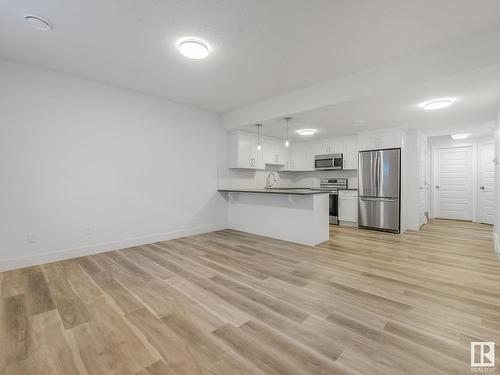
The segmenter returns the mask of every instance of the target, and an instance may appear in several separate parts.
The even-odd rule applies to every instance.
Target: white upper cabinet
[[[248,133],[237,131],[229,134],[228,141],[228,158],[229,168],[258,169],[265,169],[263,158],[262,151],[257,150],[257,136]]]
[[[357,169],[358,157],[358,148],[357,136],[333,138],[323,142],[291,142],[290,147],[285,147],[283,139],[261,136],[260,142],[262,147],[260,151],[257,150],[257,135],[239,131],[229,132],[229,168],[258,169],[265,169],[265,165],[276,165],[280,170],[293,171],[314,171],[314,156],[322,154],[342,153],[344,161],[343,169]]]
[[[344,138],[343,149],[343,168],[353,170],[358,169],[358,153],[359,149],[358,142],[358,136],[352,136]]]
[[[288,165],[287,170],[296,171],[310,171],[314,170],[314,147],[312,144],[304,142],[292,142],[290,149]]]
[[[286,166],[288,161],[288,148],[285,147],[284,142],[279,139],[272,138],[268,137],[261,137],[262,149],[263,155],[263,159],[265,164],[272,164],[277,165]]]
[[[359,142],[360,150],[371,150],[378,149],[397,148],[401,148],[403,143],[403,132],[400,130],[390,130],[386,131],[379,131],[359,132]]]
[[[331,152],[331,144],[328,142],[319,142],[314,144],[314,153],[315,155],[330,154]]]
[[[344,153],[344,148],[343,139],[341,138],[332,138],[334,139],[330,139],[322,141],[316,142],[314,145],[314,154],[316,155],[329,154]]]

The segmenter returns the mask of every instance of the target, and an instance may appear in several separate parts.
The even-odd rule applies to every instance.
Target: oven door
[[[329,195],[329,220],[330,224],[333,224],[337,225],[339,224],[338,219],[338,195],[337,193],[333,193]]]
[[[331,157],[327,157],[329,158],[316,158],[315,161],[315,169],[318,170],[330,170],[334,168],[334,159]]]

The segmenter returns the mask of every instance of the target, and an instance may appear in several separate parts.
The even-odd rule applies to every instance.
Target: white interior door
[[[479,179],[478,212],[478,221],[483,223],[494,224],[495,208],[495,167],[494,163],[495,151],[495,147],[493,143],[491,144],[484,144],[479,146]]]
[[[473,181],[474,179],[472,161],[473,161],[473,150],[471,145],[466,147],[446,148],[437,149],[436,158],[435,199],[435,207],[436,217],[441,218],[463,220],[473,220]]]
[[[419,213],[419,224],[420,226],[427,223],[426,210],[427,212],[427,138],[420,135],[418,149],[419,163],[418,177],[419,181],[419,203],[418,207]]]

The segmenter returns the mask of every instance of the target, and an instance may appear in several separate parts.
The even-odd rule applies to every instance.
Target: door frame
[[[478,217],[477,213],[478,207],[477,201],[479,188],[477,183],[478,179],[478,148],[476,143],[460,143],[460,144],[445,146],[432,146],[432,163],[431,184],[430,188],[431,196],[430,203],[431,201],[431,210],[430,214],[431,218],[436,218],[437,196],[436,191],[437,171],[438,151],[442,149],[449,149],[471,147],[472,151],[472,191],[472,214],[471,221],[475,223]]]
[[[496,155],[496,145],[494,141],[494,140],[490,141],[487,141],[479,142],[477,146],[477,180],[476,187],[478,204],[477,205],[477,222],[481,222],[481,214],[482,214],[479,203],[480,195],[481,194],[480,189],[480,170],[481,172],[480,163],[480,151],[482,146],[491,145],[493,145],[494,151],[494,155]],[[497,177],[495,173],[495,181]],[[493,162],[494,164],[494,159]]]
[[[428,223],[428,218],[431,216],[429,204],[430,196],[429,190],[430,186],[429,159],[429,142],[427,137],[420,133],[418,133],[417,143],[418,157],[419,158],[417,161],[418,169],[420,169],[420,161],[422,151],[425,157],[425,165],[424,188],[423,186],[424,194],[424,216],[420,218],[420,212],[418,216],[419,228]],[[424,148],[422,148],[421,140],[424,140]],[[419,193],[421,188],[419,180],[418,182]],[[418,212],[420,209],[420,205],[418,205]],[[420,175],[417,177],[420,178]],[[417,198],[420,199],[420,197]]]

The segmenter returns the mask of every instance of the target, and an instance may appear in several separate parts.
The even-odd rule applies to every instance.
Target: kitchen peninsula
[[[221,189],[217,190],[228,200],[228,227],[232,229],[292,242],[313,246],[329,240],[329,197],[328,192],[311,189],[300,189],[272,188],[270,189]]]

